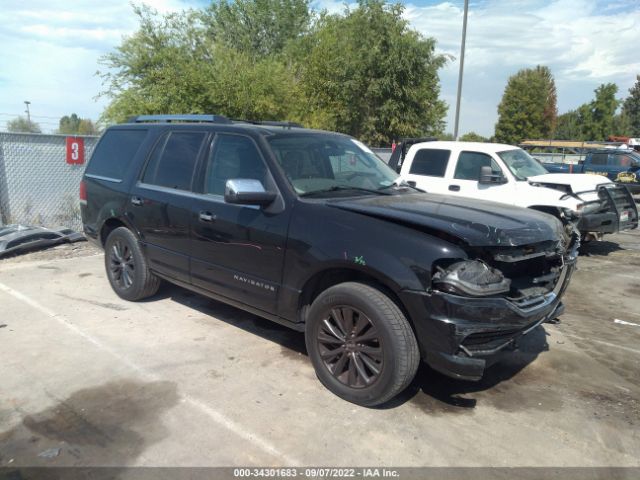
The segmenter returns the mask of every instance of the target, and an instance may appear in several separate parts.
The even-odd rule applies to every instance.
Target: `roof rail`
[[[199,114],[182,114],[178,115],[166,114],[160,115],[141,115],[129,118],[129,123],[151,123],[155,122],[160,123],[219,123],[228,124],[233,122],[226,117],[221,115]]]
[[[233,122],[240,123],[247,123],[256,125],[273,126],[289,128],[304,128],[302,124],[296,122],[286,121],[281,121],[261,120],[263,121],[254,120],[232,119]]]

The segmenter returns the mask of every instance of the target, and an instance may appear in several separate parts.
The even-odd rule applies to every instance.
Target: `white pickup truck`
[[[564,217],[575,221],[585,240],[600,238],[605,233],[612,233],[638,227],[638,211],[632,196],[625,187],[618,186],[605,177],[585,174],[551,174],[537,161],[522,149],[506,144],[440,141],[419,141],[415,139],[408,139],[396,147],[388,164],[399,173],[404,181],[428,192],[469,197],[536,209],[560,217]]]

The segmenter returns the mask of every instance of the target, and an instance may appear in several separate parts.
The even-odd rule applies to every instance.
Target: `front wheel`
[[[307,350],[319,380],[332,392],[345,400],[364,406],[374,406],[387,402],[407,387],[414,377],[419,364],[420,357],[416,338],[404,314],[388,296],[373,287],[359,283],[348,282],[331,287],[319,295],[310,307],[307,318],[305,335]]]
[[[153,295],[157,292],[160,284],[160,279],[149,271],[146,259],[134,234],[125,227],[118,227],[110,233],[105,243],[105,267],[110,284],[117,295],[126,300],[134,301],[143,299]]]

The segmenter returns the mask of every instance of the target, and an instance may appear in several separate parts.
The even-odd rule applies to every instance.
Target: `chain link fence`
[[[51,227],[62,226],[82,231],[79,202],[79,184],[87,162],[98,140],[98,136],[80,136],[72,138],[82,139],[85,151],[77,152],[77,142],[72,152],[67,147],[67,136],[23,133],[10,133],[0,132],[0,224],[24,224]],[[83,164],[67,164],[71,153],[74,160],[85,159]]]

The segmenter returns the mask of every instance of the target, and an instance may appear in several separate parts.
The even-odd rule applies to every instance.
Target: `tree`
[[[69,116],[64,116],[60,119],[58,131],[59,134],[65,134],[96,135],[99,131],[90,119],[83,119],[79,117],[74,112]]]
[[[614,121],[615,114],[620,102],[615,96],[618,90],[617,84],[612,83],[600,85],[595,91],[595,99],[588,104],[584,104],[578,108],[582,132],[582,136],[584,140],[604,140],[613,133]]]
[[[440,141],[454,141],[455,139],[453,135],[453,133],[447,132],[442,132],[438,134],[437,133],[436,138]]]
[[[572,110],[558,116],[555,138],[561,140],[582,140],[582,130],[580,122],[580,116],[577,110]]]
[[[438,70],[446,63],[446,57],[435,53],[435,40],[410,29],[402,16],[404,7],[400,4],[386,5],[382,0],[360,0],[357,9],[345,11],[344,15],[329,15],[322,18],[316,30],[309,39],[309,51],[301,67],[301,82],[306,101],[302,109],[302,114],[312,126],[348,133],[374,145],[389,145],[394,138],[441,133],[447,106],[439,98]]]
[[[40,133],[42,132],[40,127],[36,122],[30,121],[23,117],[19,116],[14,119],[7,122],[7,129],[9,132],[24,133]]]
[[[640,75],[637,75],[636,82],[633,87],[629,89],[629,96],[624,100],[622,112],[628,119],[630,130],[630,136],[636,137],[640,137]]]
[[[255,59],[250,55],[214,41],[208,34],[210,26],[206,26],[200,13],[192,11],[170,14],[162,18],[150,7],[135,7],[134,11],[139,18],[141,28],[132,36],[125,39],[121,45],[101,59],[101,64],[107,69],[101,73],[105,90],[102,94],[112,99],[102,117],[107,122],[120,122],[133,115],[167,113],[217,113],[235,118],[260,119],[284,119],[288,117],[297,90],[292,71],[276,58],[270,57]]]
[[[459,141],[470,142],[487,142],[488,140],[489,139],[472,131],[467,133],[463,135],[459,138]]]
[[[498,107],[499,118],[495,128],[495,135],[499,142],[516,144],[527,138],[551,138],[555,131],[557,119],[557,97],[554,79],[548,67],[544,66],[538,66],[532,69],[524,69],[509,78],[501,101]]]
[[[133,7],[140,24],[138,30],[100,60],[104,92],[111,101],[101,117],[104,122],[120,122],[135,114],[215,113],[241,119],[298,121],[305,125],[349,133],[375,145],[391,143],[393,138],[439,133],[443,129],[446,106],[439,98],[438,70],[447,59],[435,53],[435,41],[408,28],[401,5],[387,5],[381,0],[362,0],[358,7],[341,15],[315,14],[309,7],[310,0],[238,0],[233,3],[216,3],[204,11],[191,10],[162,16],[148,6]]]
[[[230,2],[226,0],[218,2],[213,2],[203,14],[202,19],[211,37],[215,41],[240,52],[253,56],[263,57],[282,52],[289,42],[296,40],[309,31],[313,17],[312,11],[310,7],[310,0],[237,0]]]

